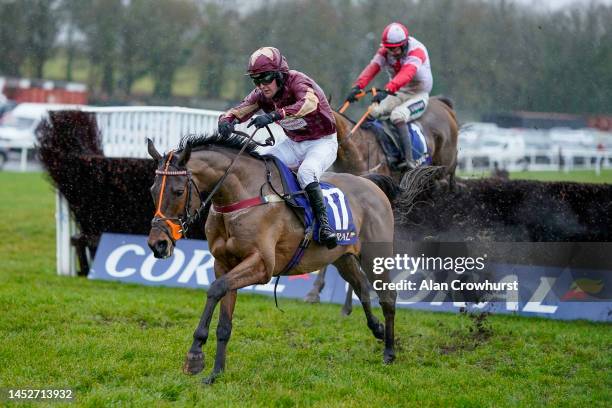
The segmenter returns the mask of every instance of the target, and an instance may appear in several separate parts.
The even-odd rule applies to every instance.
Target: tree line
[[[391,21],[400,21],[408,26],[412,34],[428,47],[434,76],[434,92],[451,96],[462,110],[497,111],[520,110],[578,113],[611,113],[612,103],[612,6],[593,2],[582,6],[574,5],[553,12],[540,10],[508,0],[263,0],[256,3],[240,0],[0,0],[0,75],[45,77],[45,63],[58,54],[66,58],[64,79],[73,80],[76,62],[88,60],[90,88],[95,96],[128,102],[133,96],[135,82],[144,77],[152,78],[154,98],[171,101],[173,84],[181,67],[191,67],[199,79],[194,93],[201,99],[238,100],[253,87],[244,73],[249,55],[260,46],[274,45],[285,54],[291,67],[308,73],[339,103],[361,70],[371,59],[379,43],[381,30]],[[380,73],[374,85],[383,86],[387,76]]]

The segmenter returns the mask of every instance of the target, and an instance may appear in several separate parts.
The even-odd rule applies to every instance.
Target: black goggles
[[[393,53],[397,52],[401,50],[403,53],[403,46],[395,46],[391,47],[386,47],[389,52]]]
[[[265,73],[253,75],[250,76],[256,86],[258,86],[262,84],[265,85],[270,84],[277,77],[276,72],[265,72]]]

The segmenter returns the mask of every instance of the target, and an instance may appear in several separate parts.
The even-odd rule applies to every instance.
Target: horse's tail
[[[427,202],[426,193],[431,190],[434,185],[435,180],[439,179],[445,170],[444,166],[422,166],[405,173],[399,185],[400,194],[394,203],[394,207],[399,215],[399,219],[401,223],[405,223],[410,213],[416,205]]]
[[[454,110],[454,103],[452,99],[451,98],[444,95],[437,95],[436,98],[438,99],[449,107],[449,108]]]
[[[361,176],[371,181],[379,187],[385,194],[389,200],[392,205],[397,197],[402,193],[401,187],[390,177],[386,175],[376,174],[373,173],[371,174]]]

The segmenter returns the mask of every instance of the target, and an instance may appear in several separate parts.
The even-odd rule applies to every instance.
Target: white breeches
[[[394,95],[388,95],[381,103],[372,105],[371,115],[377,118],[386,117],[388,116],[392,123],[404,122],[407,123],[419,118],[425,111],[427,107],[429,98],[429,94],[425,92],[417,93],[416,94],[399,91]]]
[[[290,168],[294,170],[298,168],[297,175],[299,184],[303,188],[312,182],[319,181],[321,174],[327,170],[336,160],[338,145],[336,133],[318,139],[296,142],[288,138],[282,142],[266,151],[266,154],[274,155],[280,159]]]

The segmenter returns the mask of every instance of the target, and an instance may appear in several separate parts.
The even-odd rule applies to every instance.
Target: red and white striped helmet
[[[386,26],[382,34],[381,41],[383,46],[389,48],[397,47],[407,45],[409,36],[409,31],[407,27],[400,23],[394,22]]]

